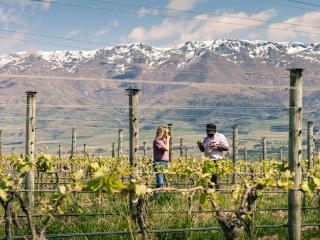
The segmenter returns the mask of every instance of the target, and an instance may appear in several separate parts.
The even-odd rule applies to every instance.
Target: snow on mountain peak
[[[188,64],[193,63],[201,59],[204,54],[210,52],[225,57],[227,61],[238,62],[234,60],[242,56],[246,56],[252,59],[261,58],[261,63],[266,59],[270,59],[271,55],[278,57],[288,55],[303,58],[310,61],[320,62],[320,44],[308,43],[309,44],[287,42],[279,43],[267,41],[255,41],[231,39],[218,39],[213,41],[190,41],[167,48],[155,47],[142,43],[119,45],[97,49],[89,51],[41,51],[34,53],[22,52],[5,55],[0,56],[0,68],[12,65],[18,65],[27,60],[31,56],[35,56],[53,65],[52,68],[60,68],[71,67],[76,63],[86,63],[100,56],[102,56],[106,64],[112,64],[119,60],[121,65],[135,62],[147,64],[151,67],[156,64],[160,65],[169,60],[173,56],[178,55],[182,57],[179,66],[183,67]]]
[[[49,62],[62,63],[67,63],[74,62],[83,61],[87,59],[93,58],[95,55],[97,50],[94,50],[90,51],[52,51],[54,52],[42,51],[38,52],[38,55],[43,59]]]

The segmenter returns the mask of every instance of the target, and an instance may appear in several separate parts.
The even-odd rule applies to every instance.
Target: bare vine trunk
[[[222,219],[218,217],[218,222],[222,229],[224,233],[226,240],[240,240],[242,226],[242,222],[236,217],[235,217],[231,219]]]
[[[256,201],[258,196],[257,195],[256,191],[254,191],[250,193],[247,200],[248,208],[249,213],[250,211],[250,218],[246,223],[246,229],[249,236],[250,240],[254,240],[255,239],[254,226],[254,221],[256,205]]]
[[[17,192],[16,191],[15,195],[18,200],[20,204],[20,206],[23,212],[26,214],[29,227],[31,231],[32,236],[34,239],[38,236],[37,235],[35,228],[35,225],[34,227],[32,216],[23,199],[19,193]]]
[[[140,229],[142,236],[143,240],[148,240],[148,236],[143,216],[143,202],[144,202],[142,198],[140,198],[138,199],[137,208],[137,218]]]
[[[10,202],[5,202],[3,205],[5,213],[5,230],[6,240],[11,240],[12,238],[11,234],[12,232],[12,227],[11,229],[12,223],[11,215]]]

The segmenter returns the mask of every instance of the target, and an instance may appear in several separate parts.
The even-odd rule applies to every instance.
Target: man
[[[203,142],[199,141],[197,142],[200,152],[204,152],[205,156],[209,158],[214,161],[225,158],[224,157],[224,151],[228,151],[229,150],[229,146],[225,136],[223,134],[219,133],[216,131],[216,127],[217,126],[212,123],[208,123],[206,127],[206,131],[207,135],[204,139]],[[217,176],[216,175],[212,175],[211,181],[215,183],[217,189],[221,188],[220,187],[220,183]]]

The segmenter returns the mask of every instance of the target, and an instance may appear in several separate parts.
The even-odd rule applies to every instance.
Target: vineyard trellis
[[[152,188],[149,184],[155,173],[152,169],[152,163],[142,162],[137,158],[139,129],[138,100],[138,89],[128,89],[129,101],[129,131],[130,151],[128,161],[123,164],[122,149],[122,131],[119,130],[118,145],[118,159],[109,160],[100,158],[91,159],[86,156],[86,149],[82,159],[75,159],[76,134],[72,135],[73,150],[70,159],[63,159],[60,146],[58,161],[64,161],[60,166],[65,165],[57,172],[53,171],[56,159],[42,152],[39,158],[35,159],[35,121],[35,92],[27,92],[26,153],[27,158],[19,158],[12,156],[6,159],[9,165],[2,174],[2,178],[0,186],[0,197],[2,206],[8,206],[14,198],[18,200],[25,215],[19,215],[19,218],[27,217],[33,238],[40,237],[54,238],[62,237],[122,235],[141,234],[143,239],[149,239],[148,234],[182,232],[223,230],[226,239],[239,239],[242,227],[249,235],[252,240],[254,236],[254,229],[288,227],[289,231],[289,239],[301,239],[301,228],[305,226],[320,226],[316,223],[308,224],[301,224],[301,209],[309,210],[318,208],[301,206],[301,192],[310,195],[320,189],[319,162],[315,162],[316,158],[311,157],[313,140],[311,124],[308,124],[308,161],[304,163],[304,169],[310,170],[301,177],[302,160],[301,156],[302,142],[301,136],[302,122],[302,69],[290,69],[290,75],[289,142],[289,153],[288,166],[283,162],[282,149],[280,151],[280,161],[266,160],[266,139],[263,140],[262,154],[264,154],[262,161],[258,163],[250,163],[238,160],[238,126],[234,125],[233,140],[233,159],[217,165],[205,159],[195,161],[186,159],[174,161],[170,158],[172,167],[161,170],[170,176],[186,178],[192,181],[183,188],[178,188],[180,182],[158,189]],[[52,234],[45,234],[46,227],[53,216],[66,217],[77,216],[70,214],[55,214],[62,205],[63,201],[87,193],[108,193],[112,194],[121,193],[129,195],[129,208],[132,219],[137,219],[140,231]],[[192,214],[213,213],[217,219],[219,227],[199,228],[164,229],[151,230],[146,227],[144,208],[150,195],[159,192],[170,192],[188,195],[189,209],[185,214]],[[255,212],[264,211],[255,207],[258,194],[266,190],[269,194],[279,188],[285,189],[282,193],[289,193],[288,224],[253,226],[250,219],[254,219]],[[45,220],[40,232],[36,232],[32,217],[40,217],[41,214],[32,215],[29,211],[34,208],[34,194],[56,194],[51,203],[51,208],[44,214]],[[224,176],[226,181],[232,176],[233,185],[242,187],[226,189],[215,190],[208,187],[212,172]],[[238,202],[237,208],[223,210],[219,207],[218,198],[223,191],[228,192],[236,198]],[[201,211],[192,211],[194,195],[199,195],[201,204],[210,205],[213,210]],[[11,240],[10,219],[7,212],[11,209],[6,207],[4,216],[6,223],[6,238]],[[28,210],[25,206],[20,193],[28,192]],[[37,183],[30,177],[36,169],[38,170]],[[52,185],[54,189],[35,189],[35,184],[43,187]],[[283,211],[287,208],[276,208],[267,211]],[[5,176],[11,166],[13,175]],[[104,217],[110,213],[92,213]],[[18,188],[27,182],[25,191]],[[45,173],[55,177],[43,179]],[[162,214],[180,213],[167,211]],[[180,157],[183,145],[181,140],[180,149]],[[63,173],[63,177],[59,177],[59,173]],[[59,180],[64,180],[62,186]],[[194,169],[187,165],[187,161]],[[234,214],[227,215],[227,211]],[[148,160],[144,156],[143,161]],[[172,134],[172,124],[170,134]]]

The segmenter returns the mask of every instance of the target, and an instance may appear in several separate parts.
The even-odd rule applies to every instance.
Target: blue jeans
[[[156,173],[156,187],[159,188],[163,187],[167,185],[166,176],[165,174],[159,172],[159,170],[161,171],[163,169],[168,167],[168,161],[156,161],[154,164],[154,169]]]

